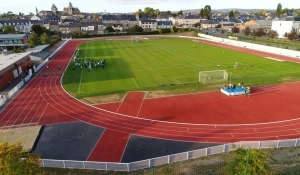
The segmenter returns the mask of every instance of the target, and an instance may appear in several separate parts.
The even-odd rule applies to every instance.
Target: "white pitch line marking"
[[[138,89],[139,87],[134,79],[129,71],[127,71],[130,76],[135,84]]]
[[[258,131],[254,128],[253,128],[256,133]]]
[[[298,132],[299,132],[296,128],[295,130]]]
[[[231,132],[231,136],[234,137],[234,136]]]

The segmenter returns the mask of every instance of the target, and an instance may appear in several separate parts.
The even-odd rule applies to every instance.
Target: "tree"
[[[263,9],[260,10],[256,13],[262,16],[267,16],[267,11]]]
[[[39,38],[45,31],[43,31],[47,28],[44,29],[39,25],[34,24],[33,26],[32,24],[31,31],[36,33]]]
[[[287,38],[291,41],[299,38],[299,36],[295,31],[291,31],[293,32],[287,33]]]
[[[273,39],[274,38],[278,37],[278,35],[277,31],[271,30],[268,32],[268,37]]]
[[[271,174],[270,169],[270,168],[267,161],[269,158],[268,154],[264,151],[257,149],[250,149],[239,148],[233,152],[233,157],[232,161],[229,165],[228,174],[233,175],[247,174],[250,175],[259,175],[263,174],[266,175]]]
[[[171,33],[174,33],[174,28],[172,26],[170,29]]]
[[[232,18],[234,15],[234,13],[232,9],[229,13],[229,17]]]
[[[250,28],[248,27],[246,27],[244,31],[244,33],[247,37],[250,33]]]
[[[6,15],[7,15],[8,18],[13,18],[11,17],[16,16],[12,13],[14,12],[8,11]]]
[[[12,26],[5,26],[4,29],[4,33],[9,34],[14,34],[15,32],[15,28]]]
[[[16,143],[10,144],[6,141],[0,143],[0,168],[1,172],[0,174],[12,175],[25,174],[37,174],[41,173],[41,170],[39,166],[40,161],[40,157],[37,155],[31,153],[27,153],[25,149],[24,151],[20,141],[19,139]],[[21,158],[26,158],[22,161]]]
[[[24,16],[24,13],[20,12],[19,11],[19,15],[18,15],[20,18]]]
[[[155,10],[156,17],[158,17],[160,13],[160,10],[158,9]]]
[[[200,13],[200,17],[203,18],[204,16],[204,10],[205,9],[201,8]]]
[[[83,35],[81,30],[78,30],[75,34],[76,37],[78,38],[82,38]]]
[[[164,33],[163,32],[162,28],[158,28],[159,35],[160,34]]]
[[[234,14],[240,14],[238,10],[236,10],[235,9]]]
[[[109,32],[114,32],[114,28],[113,30],[112,26],[108,26],[104,29],[107,30]]]
[[[31,11],[29,14],[29,16],[33,16],[34,15]]]
[[[255,36],[262,37],[260,36],[265,36],[266,34],[264,30],[265,29],[260,28],[256,30],[255,35]]]
[[[204,8],[204,17],[206,17],[206,19],[210,20],[208,19],[210,19],[211,7],[212,6],[206,5]]]
[[[239,33],[240,31],[241,30],[237,27],[234,27],[231,29],[232,33]]]
[[[154,9],[149,7],[145,7],[144,10],[144,14],[148,15],[150,17],[154,17],[155,15],[155,10]]]
[[[143,15],[144,14],[142,10],[140,9],[136,12],[134,13],[137,15]]]
[[[281,3],[278,3],[276,13],[278,15],[280,15],[282,11],[282,7]]]
[[[29,47],[32,48],[38,45],[39,45],[39,39],[36,33],[34,32],[32,32],[28,38],[27,42],[29,43]]]
[[[43,33],[41,36],[40,40],[42,44],[50,44],[51,41],[47,33]]]
[[[140,26],[136,25],[127,29],[127,33],[132,34],[136,33],[137,32],[143,32],[143,28]]]
[[[135,32],[143,32],[143,28],[140,26],[136,25],[134,26]]]
[[[182,16],[183,15],[183,11],[181,9],[177,14],[177,16]]]

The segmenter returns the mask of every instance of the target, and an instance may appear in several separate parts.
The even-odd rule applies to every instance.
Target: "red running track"
[[[240,141],[267,140],[296,138],[300,138],[300,108],[295,106],[299,98],[299,94],[295,91],[300,88],[300,83],[292,83],[273,86],[259,87],[253,90],[258,91],[251,97],[227,97],[218,92],[201,93],[153,99],[146,99],[136,105],[141,105],[137,117],[109,111],[85,104],[70,96],[61,86],[61,75],[57,74],[46,77],[37,76],[29,83],[1,113],[0,122],[0,127],[4,128],[17,127],[31,125],[39,125],[50,124],[73,121],[77,120],[103,127],[107,130],[123,133],[158,138],[187,141],[206,142],[222,142],[226,143]],[[86,41],[73,40],[69,42],[48,64],[50,71],[57,69],[57,65],[60,64],[62,70],[65,70],[76,47],[81,43]],[[233,106],[243,112],[233,115],[231,111]],[[292,59],[281,56],[266,55],[266,56],[284,59]],[[254,54],[252,50],[243,48],[242,51]],[[136,114],[137,110],[135,105],[132,114]],[[184,103],[189,107],[179,108]],[[220,108],[226,104],[228,108]],[[217,43],[217,45],[224,47],[228,47]],[[229,49],[241,49],[234,47]],[[268,54],[266,53],[256,52],[260,54]],[[158,111],[149,110],[154,108]],[[106,105],[108,110],[110,105]],[[132,113],[126,110],[126,113]],[[114,105],[111,109],[115,109]]]

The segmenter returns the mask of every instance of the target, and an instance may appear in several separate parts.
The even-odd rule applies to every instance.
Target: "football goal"
[[[203,83],[203,84],[219,82],[226,81],[228,80],[228,72],[227,74],[226,70],[215,70],[211,71],[203,71],[199,72],[199,82]]]
[[[142,42],[142,36],[132,36],[131,39],[132,42]]]

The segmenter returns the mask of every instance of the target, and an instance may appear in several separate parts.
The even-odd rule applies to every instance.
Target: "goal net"
[[[142,36],[132,36],[131,39],[132,42],[142,42]]]
[[[203,71],[199,72],[199,82],[203,83],[203,84],[219,82],[226,81],[228,80],[228,72],[227,74],[226,70],[216,70],[212,71]]]

